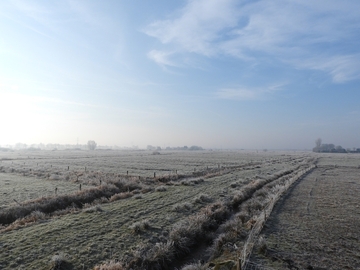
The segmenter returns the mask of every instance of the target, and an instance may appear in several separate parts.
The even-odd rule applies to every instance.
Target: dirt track
[[[330,165],[321,165],[296,185],[276,206],[262,233],[266,240],[267,250],[264,254],[257,254],[252,257],[252,261],[265,267],[276,269],[360,269],[360,205],[359,201],[360,187],[360,169],[356,167],[337,167]]]

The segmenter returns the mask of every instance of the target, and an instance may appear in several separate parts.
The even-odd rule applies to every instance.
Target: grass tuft
[[[121,263],[119,262],[114,261],[110,261],[110,262],[103,264],[100,265],[95,267],[94,270],[125,270],[125,269]]]
[[[163,192],[167,191],[167,188],[164,186],[162,185],[157,187],[156,186],[155,191],[159,192]]]
[[[150,224],[148,220],[142,220],[144,221],[140,221],[133,223],[130,227],[129,225],[129,229],[131,229],[133,233],[138,234],[144,231],[150,227]]]
[[[129,192],[122,192],[120,193],[114,194],[114,195],[110,197],[109,201],[112,202],[119,200],[125,199],[133,196],[133,193]]]
[[[59,270],[66,269],[67,267],[68,261],[67,263],[66,256],[65,257],[64,253],[60,253],[53,256],[52,257],[51,262],[51,266],[50,270]]]
[[[192,204],[187,202],[183,202],[185,203],[179,203],[174,205],[172,209],[173,209],[173,211],[179,212],[181,212],[179,213],[188,211],[192,209]]]
[[[83,209],[83,212],[86,213],[102,212],[104,211],[101,207],[100,205],[96,205],[94,206],[88,207]]]
[[[265,238],[262,236],[260,236],[258,240],[258,252],[261,254],[266,255],[267,251],[267,246]]]
[[[185,266],[180,269],[182,270],[202,270],[207,269],[199,262],[195,263],[194,263],[186,265]]]
[[[198,195],[194,200],[195,203],[202,203],[211,202],[212,200],[212,199],[209,195],[202,193]]]

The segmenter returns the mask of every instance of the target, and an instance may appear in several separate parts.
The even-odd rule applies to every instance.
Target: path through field
[[[293,189],[275,208],[262,234],[266,238],[267,251],[265,255],[255,254],[251,261],[273,269],[360,269],[360,205],[359,201],[360,187],[360,169],[356,167],[338,167],[331,165],[321,165],[296,185]]]

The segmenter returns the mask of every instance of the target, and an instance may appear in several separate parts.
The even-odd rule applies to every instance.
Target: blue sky
[[[94,140],[101,145],[134,146],[145,147],[149,144],[163,146],[199,145],[207,148],[282,149],[310,149],[315,145],[314,140],[319,137],[325,142],[346,147],[360,147],[360,1],[351,0],[286,1],[212,0],[170,1],[161,0],[147,1],[131,0],[115,1],[0,1],[0,145],[23,143],[49,143],[76,144]]]

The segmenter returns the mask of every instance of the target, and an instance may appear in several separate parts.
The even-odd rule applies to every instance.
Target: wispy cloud
[[[174,66],[172,67],[178,66],[170,60],[171,55],[173,54],[172,52],[168,52],[156,50],[152,50],[147,54],[148,58],[154,61],[158,64],[162,66]]]
[[[188,4],[184,7],[180,13],[180,15],[172,19],[153,22],[143,31],[148,35],[157,38],[164,44],[178,44],[184,51],[193,52],[209,56],[217,53],[213,43],[219,39],[223,30],[229,27],[234,27],[237,23],[237,19],[236,12],[234,8],[236,1],[232,0],[197,0],[195,1],[188,1]]]
[[[339,83],[359,78],[355,75],[360,73],[360,67],[352,60],[350,55],[339,49],[347,44],[353,44],[352,49],[356,55],[359,50],[359,43],[358,34],[360,27],[360,2],[345,0],[346,3],[334,0],[318,1],[296,1],[275,0],[270,2],[265,0],[240,2],[233,0],[189,0],[183,9],[164,20],[156,21],[146,27],[144,31],[147,35],[157,38],[163,43],[162,49],[171,49],[179,53],[194,53],[208,57],[229,56],[248,61],[262,61],[258,59],[270,58],[286,63],[291,63],[296,67],[320,70],[329,74],[335,82]],[[316,66],[309,63],[320,54],[324,55],[321,64]],[[152,59],[159,64],[161,64],[155,57]],[[337,64],[341,65],[336,68]]]
[[[283,86],[287,85],[285,84],[287,83],[280,83],[278,84],[270,85],[266,87],[262,87],[258,88],[254,87],[243,87],[243,86],[231,88],[225,88],[218,90],[215,94],[216,98],[222,99],[235,100],[257,100],[265,98],[275,93],[275,92],[283,90]]]
[[[341,83],[349,81],[360,78],[360,54],[356,54],[352,55],[345,55],[329,57],[323,57],[319,56],[312,59],[305,60],[298,60],[294,62],[301,68],[305,68],[323,71],[329,74],[332,78],[333,82],[337,83]]]

